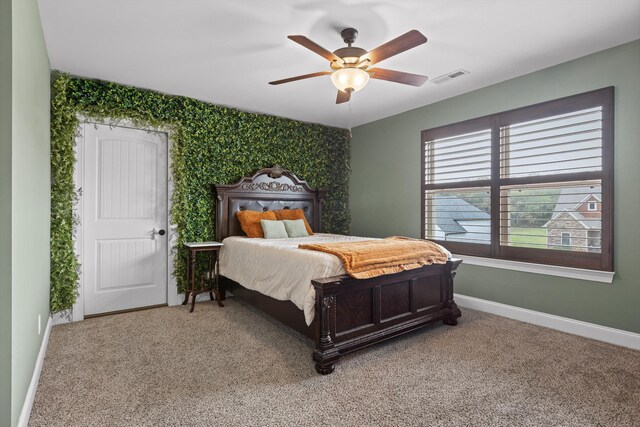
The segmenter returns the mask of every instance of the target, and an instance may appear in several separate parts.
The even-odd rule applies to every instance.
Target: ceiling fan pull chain
[[[348,103],[349,111],[348,119],[349,137],[352,138],[352,113],[351,102],[349,99]]]

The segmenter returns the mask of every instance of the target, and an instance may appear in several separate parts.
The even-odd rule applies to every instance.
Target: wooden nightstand
[[[188,242],[183,244],[187,250],[186,281],[185,299],[181,305],[187,305],[190,295],[192,298],[192,303],[189,312],[193,312],[196,300],[196,296],[201,293],[209,292],[211,300],[214,301],[214,293],[218,306],[224,307],[219,289],[219,270],[218,266],[219,252],[223,245],[221,242]],[[208,268],[205,274],[201,278],[199,288],[196,283],[196,256],[201,252],[208,254]]]

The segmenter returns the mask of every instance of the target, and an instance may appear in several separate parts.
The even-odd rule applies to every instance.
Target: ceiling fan
[[[345,28],[340,34],[347,46],[331,52],[302,35],[290,35],[288,38],[330,61],[330,67],[332,71],[323,71],[301,75],[271,82],[269,84],[276,85],[304,79],[322,76],[330,74],[333,83],[338,90],[336,105],[349,101],[352,93],[362,89],[371,78],[415,86],[420,86],[425,83],[428,78],[425,76],[380,68],[369,68],[386,59],[427,42],[427,38],[417,30],[412,30],[368,52],[361,48],[352,46],[358,35],[358,31],[353,28]]]

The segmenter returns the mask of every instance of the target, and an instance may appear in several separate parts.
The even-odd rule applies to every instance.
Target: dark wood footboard
[[[433,265],[396,274],[361,280],[343,276],[316,280],[312,282],[316,292],[316,318],[318,322],[318,334],[313,355],[317,371],[322,374],[332,373],[336,363],[342,355],[408,332],[441,320],[447,325],[455,325],[461,313],[453,299],[453,277],[461,260],[453,259],[442,265]]]

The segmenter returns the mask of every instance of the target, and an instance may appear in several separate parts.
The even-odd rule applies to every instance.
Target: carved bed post
[[[461,312],[454,300],[453,295],[453,285],[457,267],[461,262],[461,260],[452,261],[450,259],[445,266],[445,271],[447,284],[446,289],[446,301],[445,305],[447,310],[447,315],[443,320],[443,324],[455,326],[458,323],[457,318],[461,317]]]
[[[324,295],[324,292],[320,291],[319,287],[314,283],[316,290],[316,316],[319,316],[319,333],[316,337],[316,347],[313,352],[313,358],[317,372],[323,375],[331,374],[335,368],[335,363],[340,359],[340,355],[335,346],[331,336],[333,330],[335,330],[335,326],[331,320],[336,318],[330,314],[335,310],[335,295]]]

